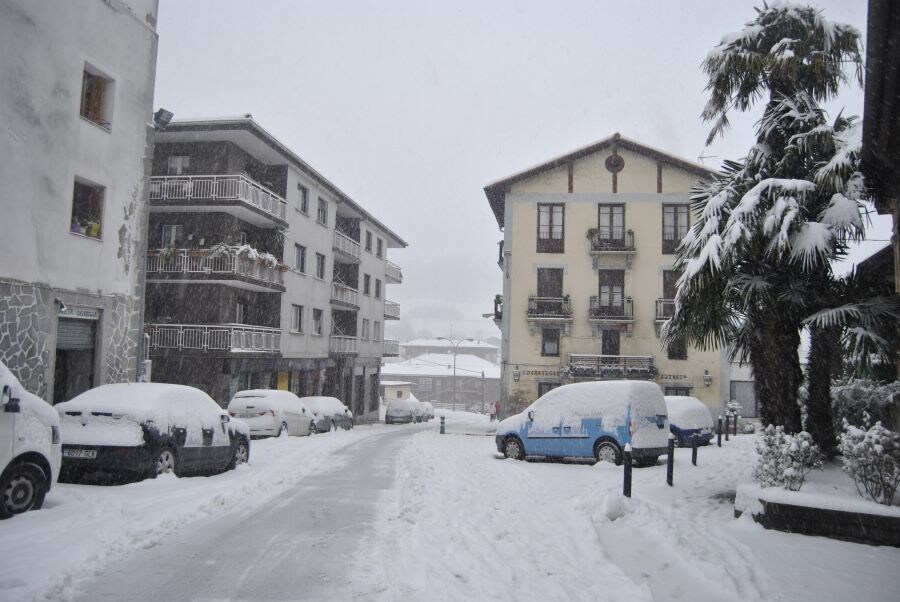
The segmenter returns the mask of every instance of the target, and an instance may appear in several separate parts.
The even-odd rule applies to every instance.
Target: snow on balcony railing
[[[283,264],[273,267],[257,260],[228,254],[221,254],[212,256],[208,250],[185,249],[160,249],[148,252],[147,265],[147,274],[212,274],[225,276],[230,275],[238,275],[268,283],[283,285]]]
[[[568,377],[575,378],[630,379],[654,379],[657,374],[657,369],[654,364],[654,358],[649,356],[602,355],[583,354],[571,354],[569,364],[563,368]]]
[[[334,233],[334,237],[333,248],[357,259],[360,259],[360,244],[345,234],[336,230]]]
[[[230,175],[159,176],[150,177],[150,200],[187,200],[192,201],[241,200],[283,220],[285,219],[287,202],[279,195],[242,174]]]
[[[388,319],[400,319],[400,305],[395,302],[385,300],[384,311],[384,317]]]
[[[589,320],[622,321],[633,321],[633,301],[631,297],[620,298],[617,300],[595,296],[590,296],[589,316]]]
[[[401,268],[389,260],[385,260],[385,277],[387,282],[399,284],[402,283],[402,273]]]
[[[332,300],[338,302],[356,307],[359,307],[359,291],[334,281],[332,289]]]
[[[527,318],[559,318],[572,319],[572,314],[571,301],[568,295],[560,297],[537,296],[533,295],[528,297]]]
[[[400,355],[400,344],[399,340],[394,340],[386,339],[382,342],[383,344],[383,356],[395,357]]]
[[[358,341],[357,337],[347,336],[339,336],[331,335],[329,343],[329,349],[331,353],[340,354],[353,354],[357,353]]]
[[[280,352],[281,329],[275,328],[237,324],[201,325],[167,324],[148,324],[151,349],[179,349],[231,351]]]
[[[674,299],[657,298],[656,303],[656,320],[661,320],[659,321],[667,320],[674,315],[675,301]]]

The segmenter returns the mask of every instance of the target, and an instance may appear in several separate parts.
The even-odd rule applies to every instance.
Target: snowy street
[[[27,513],[0,524],[0,535],[9,553],[0,569],[0,598],[7,600],[53,599],[74,600],[283,600],[297,599],[454,600],[490,599],[545,600],[655,600],[684,599],[747,600],[895,600],[900,589],[900,550],[766,531],[746,517],[734,520],[731,496],[737,482],[747,482],[754,436],[739,436],[720,449],[713,446],[701,449],[699,467],[691,467],[689,449],[676,450],[675,488],[665,485],[665,466],[635,470],[632,500],[621,497],[621,469],[610,465],[506,461],[496,453],[487,418],[460,412],[447,416],[447,435],[438,434],[438,420],[423,425],[369,426],[311,437],[254,440],[249,465],[215,477],[178,479],[171,475],[124,486],[106,487],[60,484],[50,493],[44,510]],[[808,484],[811,493],[822,493],[833,485],[826,479]],[[797,568],[805,566],[810,578],[797,579]]]

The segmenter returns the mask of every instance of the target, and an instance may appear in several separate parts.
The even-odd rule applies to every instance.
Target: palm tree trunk
[[[787,433],[795,433],[802,430],[800,408],[798,404],[798,391],[802,381],[802,373],[798,356],[799,332],[796,325],[784,324],[769,315],[757,320],[756,335],[750,343],[749,354],[754,376],[755,390],[760,411],[760,416],[764,424],[782,426]]]
[[[808,368],[808,392],[806,428],[822,452],[830,461],[836,456],[836,438],[834,428],[830,391],[833,372],[840,357],[838,346],[840,342],[840,333],[839,329],[812,326]]]

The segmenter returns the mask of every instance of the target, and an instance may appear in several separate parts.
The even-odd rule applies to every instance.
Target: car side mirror
[[[228,423],[230,421],[230,417],[226,414],[222,414],[221,417],[221,421],[224,425],[224,423]]]
[[[8,385],[4,385],[2,392],[2,405],[5,412],[10,413],[16,413],[20,412],[19,398],[12,398],[12,388]]]
[[[527,415],[530,422],[534,420],[534,413],[533,411],[529,411]]]

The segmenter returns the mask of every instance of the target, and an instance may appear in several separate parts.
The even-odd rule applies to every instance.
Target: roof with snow
[[[416,339],[400,343],[400,347],[450,347],[450,343],[442,339]],[[457,345],[457,349],[498,349],[498,346],[482,341],[469,341],[463,340]]]
[[[452,353],[438,354],[432,353],[405,360],[384,365],[381,370],[381,375],[392,376],[408,376],[447,377],[453,375],[453,366],[454,362]],[[500,379],[500,366],[476,356],[469,354],[458,354],[456,356],[456,372],[458,376],[480,377],[483,370],[486,379]]]
[[[412,383],[408,381],[381,380],[379,384],[385,386],[402,386],[411,385]],[[384,373],[384,371],[381,372]]]
[[[700,177],[712,177],[716,172],[702,165],[670,154],[624,137],[618,133],[563,155],[554,158],[520,172],[491,183],[485,186],[484,190],[494,214],[500,228],[504,228],[504,214],[505,196],[512,185],[586,156],[591,155],[607,147],[622,148],[654,159],[660,162],[686,171],[695,174]]]

